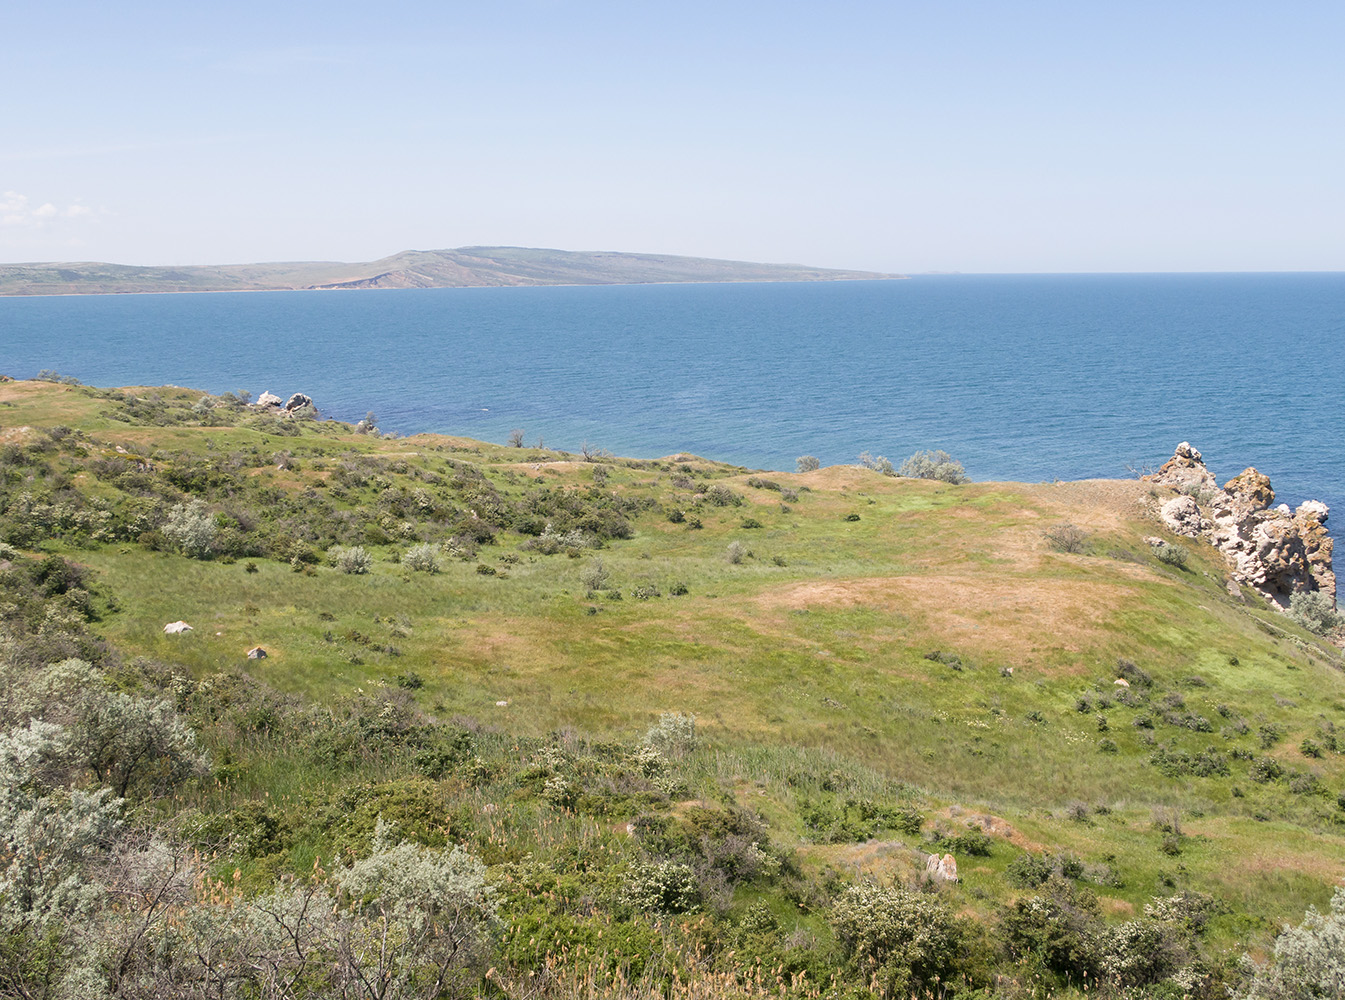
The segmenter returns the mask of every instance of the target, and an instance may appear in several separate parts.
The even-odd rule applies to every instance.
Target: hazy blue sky
[[[0,73],[0,259],[186,263],[373,258],[404,249],[496,244],[661,252],[899,271],[1345,270],[1345,6],[1337,2],[830,2],[571,2],[524,0],[354,3],[80,3],[7,5]]]

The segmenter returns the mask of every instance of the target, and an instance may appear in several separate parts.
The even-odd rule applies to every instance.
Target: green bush
[[[1153,553],[1160,562],[1178,568],[1184,568],[1188,560],[1188,551],[1183,547],[1163,541],[1153,546]]]
[[[873,456],[867,450],[859,454],[859,462],[864,468],[879,472],[888,476],[897,475],[891,462],[883,456]]]
[[[638,911],[661,913],[679,913],[694,910],[699,903],[700,892],[693,869],[689,865],[669,860],[636,863],[627,874],[622,899]]]
[[[960,948],[962,931],[948,907],[939,897],[866,882],[849,887],[834,903],[829,920],[841,947],[855,969],[874,976],[887,995],[901,996],[923,990],[951,977]]]
[[[744,498],[723,484],[714,484],[708,488],[704,494],[705,501],[716,507],[741,506],[744,502]]]
[[[699,740],[696,730],[696,716],[679,713],[663,713],[655,724],[647,731],[644,741],[645,745],[654,748],[667,757],[675,759],[684,757],[696,749],[699,744]]]
[[[1100,908],[1093,893],[1062,878],[1043,879],[1044,889],[1042,894],[1018,900],[1004,917],[1002,926],[1011,956],[1021,959],[1031,959],[1067,981],[1085,982],[1087,978],[1096,978],[1099,961]]]

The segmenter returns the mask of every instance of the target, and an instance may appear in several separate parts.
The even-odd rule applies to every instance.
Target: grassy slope
[[[186,666],[197,676],[241,665],[244,650],[261,643],[271,657],[249,669],[271,686],[326,700],[415,672],[425,680],[416,700],[432,714],[469,716],[528,735],[570,728],[596,736],[631,737],[664,711],[695,712],[716,753],[694,763],[766,817],[813,868],[906,872],[919,861],[909,837],[852,845],[808,844],[788,774],[796,754],[913,788],[937,821],[952,830],[969,815],[993,814],[1015,848],[1064,850],[1123,869],[1127,884],[1097,889],[1107,913],[1124,917],[1171,883],[1217,893],[1234,907],[1214,926],[1217,945],[1264,950],[1276,926],[1325,901],[1345,870],[1337,794],[1345,785],[1343,756],[1308,759],[1297,748],[1328,724],[1345,727],[1345,683],[1339,654],[1256,602],[1230,599],[1217,553],[1193,542],[1185,571],[1158,564],[1142,538],[1161,532],[1152,511],[1165,495],[1136,482],[950,485],[888,478],[850,466],[769,478],[804,493],[784,507],[779,492],[747,486],[748,473],[701,461],[655,463],[606,462],[616,492],[693,511],[693,491],[671,483],[684,467],[725,482],[746,499],[742,507],[700,506],[698,532],[652,511],[635,519],[636,535],[598,553],[625,594],[619,601],[583,592],[579,560],[520,551],[521,536],[505,533],[473,562],[450,562],[436,577],[410,573],[379,549],[372,574],[347,577],[324,565],[305,575],[280,562],[196,561],[123,543],[66,551],[96,572],[120,604],[98,627],[118,648]],[[451,458],[473,462],[507,495],[535,484],[592,486],[593,464],[431,435],[388,441],[353,435],[343,424],[306,424],[300,437],[277,438],[263,427],[136,426],[109,418],[116,408],[90,390],[19,382],[0,386],[0,439],[22,443],[38,428],[61,424],[82,428],[94,453],[119,445],[155,452],[285,448],[301,461],[297,473],[263,465],[247,475],[292,494],[329,479],[340,456],[365,453],[435,471]],[[1244,749],[1320,777],[1324,794],[1292,794],[1284,783],[1258,784],[1235,758],[1230,777],[1166,777],[1150,764],[1149,730],[1131,724],[1140,715],[1154,719],[1156,742],[1189,751]],[[1133,660],[1155,679],[1149,706],[1107,708],[1108,733],[1098,732],[1097,711],[1075,710],[1084,691],[1112,694],[1118,656]],[[1000,875],[1016,851],[1005,846],[986,859],[963,859],[957,904],[975,913],[1013,896]],[[300,779],[257,764],[254,779],[232,795],[301,795]],[[1041,530],[1067,520],[1090,530],[1087,552],[1051,552]],[[1199,733],[1162,721],[1160,702],[1175,695],[1214,729]],[[1164,854],[1158,823],[1174,809],[1187,836],[1179,856]],[[400,648],[395,658],[341,638],[352,630]],[[72,479],[92,494],[117,495],[71,460]],[[736,539],[752,551],[740,566],[727,563],[724,548]],[[162,625],[182,617],[196,627],[189,636],[164,636]],[[1259,748],[1257,730],[1269,723],[1284,734],[1269,750]],[[934,649],[960,656],[961,670],[925,657]],[[648,583],[666,596],[633,600],[631,589]],[[195,401],[197,393],[160,388],[161,399]],[[667,597],[674,582],[687,586],[687,596]]]

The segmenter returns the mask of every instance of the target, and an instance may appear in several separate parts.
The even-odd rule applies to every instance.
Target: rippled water
[[[209,391],[308,392],[326,415],[353,421],[372,409],[386,430],[450,432],[503,442],[514,427],[552,446],[575,450],[585,441],[618,454],[651,457],[685,450],[756,468],[791,469],[798,454],[815,454],[826,464],[853,461],[862,449],[899,461],[919,448],[944,448],[963,461],[973,478],[1028,480],[1127,476],[1127,465],[1159,465],[1183,438],[1198,446],[1221,481],[1251,464],[1271,476],[1281,500],[1323,499],[1345,516],[1345,274],[1270,275],[945,276],[886,282],[630,286],[0,298],[0,370],[23,378],[49,367],[99,385],[176,383]]]

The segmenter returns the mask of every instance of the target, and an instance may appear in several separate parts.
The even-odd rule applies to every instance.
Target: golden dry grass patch
[[[1130,602],[1130,596],[1125,585],[1073,579],[1006,578],[977,575],[930,574],[926,575],[801,582],[774,588],[758,595],[754,602],[763,616],[813,608],[842,609],[865,607],[907,616],[930,630],[971,646],[993,651],[1039,641],[1048,635],[1066,652],[1081,652],[1089,643],[1102,640],[1105,622],[1117,607]]]
[[[1025,851],[1038,852],[1046,850],[1046,846],[1027,837],[1005,819],[991,814],[969,814],[957,807],[951,806],[939,811],[936,815],[948,820],[952,823],[964,827],[978,827],[988,834],[1001,839]]]
[[[1149,495],[1152,485],[1135,480],[1098,480],[1094,479],[1043,484],[1004,484],[1021,496],[1040,505],[1044,518],[1057,517],[1096,531],[1123,531],[1130,522],[1152,518],[1154,499]]]
[[[806,845],[799,848],[800,854],[821,866],[827,865],[838,870],[861,873],[899,884],[908,882],[923,871],[928,852],[910,846],[902,841],[890,840],[871,840],[857,844],[823,845]]]

